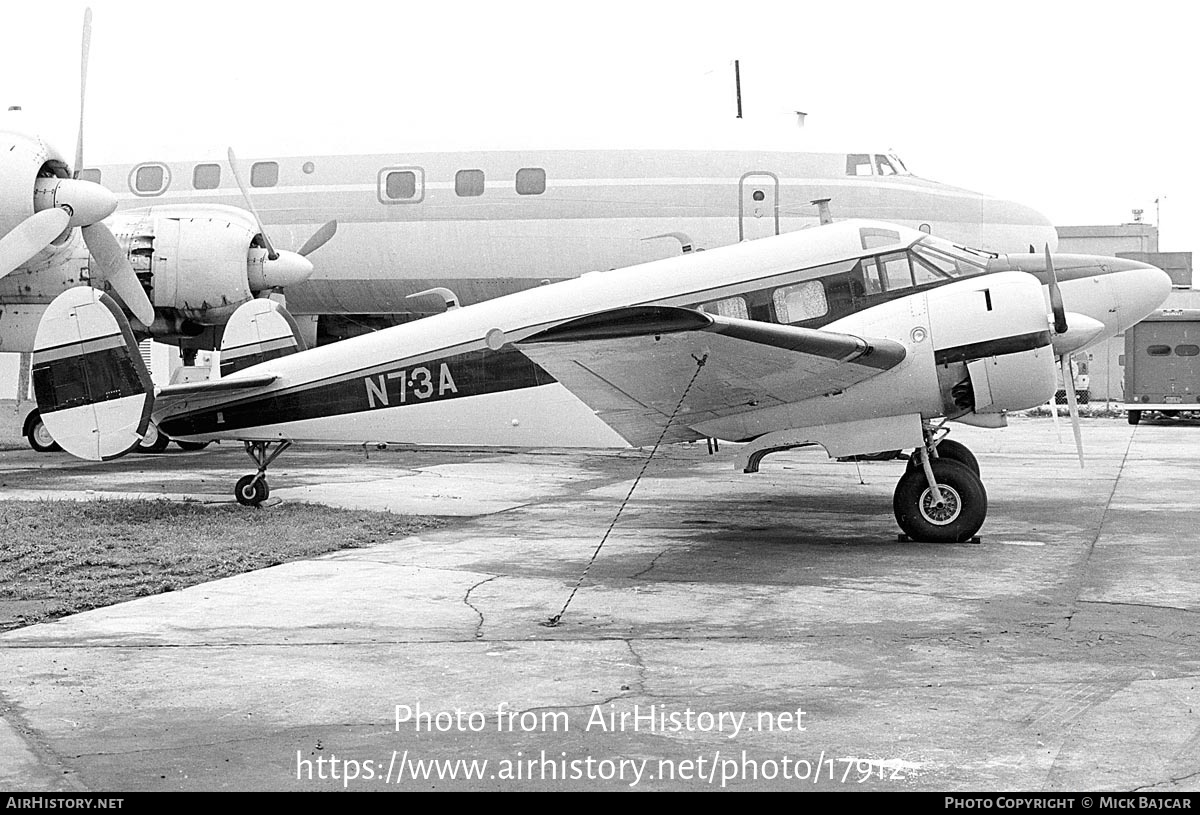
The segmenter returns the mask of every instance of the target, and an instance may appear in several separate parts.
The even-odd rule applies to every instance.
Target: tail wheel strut
[[[267,468],[276,458],[293,444],[288,439],[275,442],[265,441],[244,441],[246,451],[257,466],[257,473],[245,475],[236,483],[234,493],[238,503],[247,506],[260,506],[269,496],[270,490],[265,476]]]

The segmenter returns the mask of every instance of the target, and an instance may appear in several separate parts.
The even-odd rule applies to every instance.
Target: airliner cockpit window
[[[872,160],[870,154],[847,154],[846,174],[852,176],[869,176],[873,174]]]
[[[988,260],[994,256],[959,246],[933,236],[926,236],[912,246],[911,250],[918,261],[950,277],[960,277],[978,274],[986,270]]]
[[[906,175],[911,175],[911,173],[899,156],[894,153],[888,154],[888,158],[899,174]]]
[[[887,156],[877,154],[875,157],[876,165],[878,169],[878,174],[882,176],[897,175],[898,171],[893,165]]]

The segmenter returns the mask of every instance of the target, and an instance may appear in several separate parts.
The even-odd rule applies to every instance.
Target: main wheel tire
[[[179,440],[175,440],[175,444],[181,449],[185,451],[198,451],[207,448],[211,442],[192,442]]]
[[[40,453],[44,453],[60,451],[61,447],[51,436],[39,414],[35,413],[29,420],[29,425],[26,435],[28,442],[32,449]]]
[[[943,459],[956,461],[965,465],[978,476],[980,475],[980,467],[976,456],[962,443],[949,439],[944,439],[938,443],[936,448],[937,454],[933,460]],[[915,469],[923,472],[920,453],[917,449],[909,458],[908,469]]]
[[[1140,422],[1142,415],[1142,410],[1129,410],[1127,413],[1127,420],[1130,425],[1136,425]]]
[[[137,446],[137,452],[147,454],[155,454],[163,452],[169,444],[171,440],[166,434],[160,432],[155,424],[151,422],[148,426],[142,440]]]
[[[265,478],[261,478],[254,474],[243,476],[235,485],[235,496],[238,502],[245,506],[257,506],[264,502],[269,496],[269,487]]]
[[[950,458],[938,458],[931,461],[933,472],[944,500],[943,504],[934,504],[931,490],[922,468],[906,469],[895,490],[893,504],[895,517],[903,532],[914,541],[939,542],[949,543],[969,540],[977,533],[986,518],[987,508],[987,496],[981,480],[967,465]]]

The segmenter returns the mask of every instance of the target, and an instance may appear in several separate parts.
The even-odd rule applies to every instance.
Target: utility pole
[[[740,67],[739,60],[734,59],[735,83],[737,112],[736,119],[743,119],[740,79]]]

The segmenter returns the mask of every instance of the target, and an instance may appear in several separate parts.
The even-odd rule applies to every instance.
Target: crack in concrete
[[[474,639],[481,639],[483,636],[483,628],[485,621],[484,613],[477,607],[470,602],[471,593],[476,589],[485,584],[500,578],[500,575],[494,575],[480,581],[469,587],[463,598],[463,603],[473,610],[479,618],[478,624],[475,629]]]

